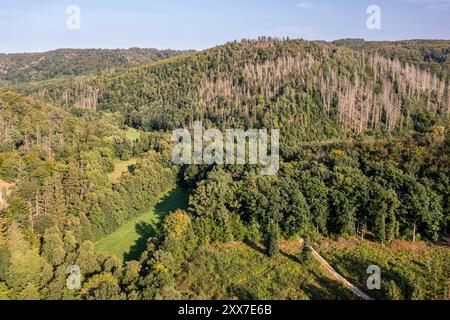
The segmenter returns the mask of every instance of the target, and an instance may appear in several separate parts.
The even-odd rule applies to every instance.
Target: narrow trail
[[[342,284],[351,291],[357,296],[364,300],[370,300],[368,301],[375,300],[360,289],[338,273],[312,246],[309,247],[314,257],[331,275],[333,277],[339,281]],[[264,268],[257,274],[252,276],[260,277],[264,275],[265,273],[270,272],[270,269]],[[246,277],[238,282],[240,284],[244,283],[248,280]],[[234,242],[227,245],[244,244],[240,242]],[[304,241],[301,238],[300,242],[300,246],[303,246]]]
[[[340,282],[346,287],[348,288],[358,296],[363,299],[366,300],[373,300],[373,299],[357,287],[351,283],[345,278],[338,273],[313,247],[310,247],[311,251],[312,251],[313,255],[320,263],[329,272]]]

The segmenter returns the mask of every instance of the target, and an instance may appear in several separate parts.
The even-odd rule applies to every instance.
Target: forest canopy
[[[362,287],[362,276],[375,255],[390,273],[376,299],[446,299],[446,280],[450,278],[448,236],[450,224],[450,140],[449,121],[450,109],[448,41],[366,42],[359,40],[344,40],[331,43],[297,40],[264,38],[231,42],[202,52],[157,51],[152,49],[108,50],[61,50],[42,54],[0,55],[0,67],[5,82],[0,94],[0,299],[79,299],[94,300],[254,298],[357,299],[349,289],[337,284],[312,256],[311,248],[317,248],[341,273]],[[202,121],[207,128],[280,129],[281,139],[280,174],[264,178],[256,165],[213,165],[177,166],[172,163],[171,130],[182,128],[191,129],[194,121]],[[142,250],[131,260],[96,250],[96,243],[137,218],[158,202],[162,194],[179,187],[189,194],[188,206],[165,214],[151,236],[144,229]],[[72,264],[81,267],[82,285],[80,290],[69,290],[66,285],[66,270]],[[398,248],[400,243],[422,248],[424,255]],[[362,250],[346,251],[355,242],[363,244]],[[140,230],[151,227],[141,223]],[[402,258],[402,266],[395,265]]]

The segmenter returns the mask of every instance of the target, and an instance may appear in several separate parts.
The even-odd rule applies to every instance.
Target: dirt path
[[[348,288],[358,296],[363,299],[366,300],[373,300],[373,299],[357,287],[351,283],[337,272],[334,269],[314,248],[310,247],[311,250],[313,255],[320,263],[323,266],[340,282],[346,287]]]
[[[364,300],[373,300],[373,299],[338,273],[315,249],[311,245],[310,248],[314,257],[330,274],[330,275],[336,279],[352,292],[359,297]],[[243,243],[239,242],[232,242],[224,245],[226,247],[234,247]],[[267,269],[263,269],[261,272],[253,276],[259,277],[266,273],[271,271]],[[240,285],[241,284],[246,282],[247,278],[245,278],[240,281]],[[300,246],[303,246],[304,241],[300,238]]]

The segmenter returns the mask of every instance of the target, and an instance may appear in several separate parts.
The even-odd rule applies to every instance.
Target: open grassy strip
[[[100,252],[105,252],[116,256],[125,261],[138,259],[140,255],[146,248],[147,239],[157,234],[158,228],[162,218],[169,213],[178,209],[185,209],[187,206],[187,200],[188,196],[186,191],[182,189],[174,189],[163,194],[155,205],[151,207],[144,213],[121,227],[115,232],[107,236],[96,244],[96,250]]]
[[[295,256],[296,252],[300,250],[299,244],[295,251],[290,251],[288,247],[284,247],[280,256],[276,258],[269,258],[260,246],[237,242],[228,244],[215,246],[199,251],[184,268],[178,277],[178,290],[191,294],[190,299],[251,299],[260,300],[287,299],[310,300],[335,299],[358,299],[351,291],[345,288],[328,274],[314,259],[308,265],[302,265]]]
[[[450,299],[450,248],[433,245],[428,245],[422,242],[414,244],[402,241],[396,241],[389,245],[385,245],[355,238],[341,238],[336,241],[321,239],[318,246],[319,251],[338,272],[359,287],[367,290],[367,280],[370,275],[367,271],[369,266],[374,265],[381,269],[381,290],[366,291],[374,298],[379,299]]]

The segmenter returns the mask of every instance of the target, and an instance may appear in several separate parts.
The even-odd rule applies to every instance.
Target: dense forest
[[[363,289],[367,266],[377,262],[389,274],[373,297],[379,299],[449,299],[450,253],[447,240],[450,223],[450,117],[449,66],[444,59],[427,58],[425,52],[450,46],[449,42],[366,43],[356,40],[331,43],[262,38],[230,43],[197,53],[190,52],[147,64],[108,72],[102,70],[52,71],[38,79],[26,74],[10,82],[26,82],[4,88],[0,98],[0,299],[358,299],[351,291],[334,281],[312,256],[308,245],[315,247],[345,276]],[[202,120],[207,127],[230,128],[268,128],[281,130],[281,169],[277,176],[260,176],[258,166],[203,165],[178,167],[172,164],[171,129],[191,128],[195,120]],[[167,213],[136,259],[129,259],[96,250],[96,243],[147,210],[164,192],[177,186],[189,192],[188,207]],[[81,290],[71,291],[66,286],[66,270],[69,265],[79,265],[83,278]],[[84,75],[86,71],[90,76],[58,79],[58,75]],[[53,79],[36,83],[25,81]],[[120,163],[126,170],[116,170]],[[405,250],[398,246],[407,243]]]
[[[103,49],[61,49],[49,52],[39,53],[0,54],[0,83],[4,85],[36,81],[40,81],[69,76],[77,76],[99,74],[108,74],[120,69],[140,65],[167,58],[183,53],[182,51],[149,49],[132,48],[128,49],[105,50]]]
[[[28,86],[19,87],[19,91],[69,108],[74,107],[116,112],[120,110],[124,114],[126,125],[144,130],[169,130],[191,125],[196,120],[202,120],[209,126],[219,127],[282,128],[282,151],[287,157],[298,151],[296,145],[298,141],[322,140],[334,138],[344,138],[356,134],[379,135],[401,133],[422,128],[447,119],[450,109],[450,99],[447,79],[422,69],[414,63],[402,63],[400,58],[389,59],[377,54],[367,54],[328,44],[298,40],[281,41],[268,38],[257,40],[231,43],[196,54],[191,54],[120,72],[111,76],[92,79],[76,79],[66,82],[53,82],[44,87]]]

